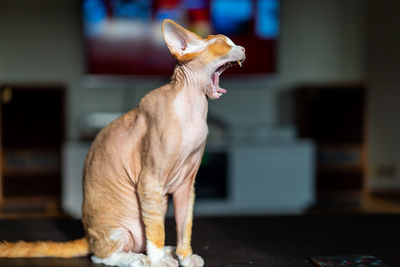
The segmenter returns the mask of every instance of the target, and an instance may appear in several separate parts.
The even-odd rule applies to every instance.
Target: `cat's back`
[[[137,107],[124,114],[120,117],[113,121],[101,130],[97,135],[91,146],[91,152],[97,151],[97,150],[106,152],[111,153],[118,149],[122,146],[126,146],[125,142],[132,142],[128,139],[135,139],[135,136],[139,137],[140,136],[145,125],[144,121],[141,116]]]
[[[110,178],[104,176],[107,176],[108,172],[113,172],[128,169],[133,179],[139,171],[140,165],[139,150],[139,144],[146,131],[147,127],[144,116],[140,113],[138,108],[136,107],[112,122],[100,131],[93,142],[86,158],[84,169],[84,180],[90,178],[97,177],[96,179]]]

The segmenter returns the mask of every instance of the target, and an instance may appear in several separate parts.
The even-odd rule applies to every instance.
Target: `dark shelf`
[[[33,202],[35,207],[58,205],[61,195],[61,150],[64,138],[64,123],[65,91],[62,86],[11,86],[7,85],[0,87],[1,92],[8,91],[9,99],[1,103],[1,149],[2,167],[1,171],[2,187],[2,207],[3,211],[15,206],[15,202],[19,208],[31,207]]]
[[[339,201],[349,195],[356,196],[361,202],[361,194],[364,189],[364,174],[366,158],[365,129],[365,108],[366,90],[362,84],[333,84],[331,85],[308,85],[299,87],[295,92],[296,114],[296,120],[299,136],[301,138],[309,138],[314,140],[317,146],[317,164],[316,168],[317,188],[318,201],[322,201],[328,199],[335,201]]]

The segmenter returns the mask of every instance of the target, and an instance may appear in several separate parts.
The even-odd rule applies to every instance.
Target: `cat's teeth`
[[[240,67],[242,67],[242,63],[239,59],[237,62]]]

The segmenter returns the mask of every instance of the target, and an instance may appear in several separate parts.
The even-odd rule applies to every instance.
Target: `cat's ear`
[[[162,24],[162,29],[163,37],[171,53],[175,58],[179,60],[183,60],[188,57],[184,56],[190,54],[200,51],[206,47],[206,43],[201,37],[194,33],[187,30],[173,21],[168,19],[165,19]]]

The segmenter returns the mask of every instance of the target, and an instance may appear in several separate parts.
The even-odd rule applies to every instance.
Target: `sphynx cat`
[[[182,266],[199,267],[204,265],[203,259],[192,252],[191,243],[193,208],[195,195],[194,184],[206,143],[208,128],[206,120],[208,108],[208,99],[216,99],[226,92],[219,84],[219,75],[231,65],[241,65],[245,58],[245,49],[235,44],[225,35],[213,35],[203,38],[185,29],[171,20],[164,20],[162,24],[163,37],[171,53],[177,62],[171,81],[167,84],[148,93],[140,102],[139,106],[133,109],[108,125],[98,134],[89,151],[84,165],[83,180],[84,195],[82,220],[86,234],[85,238],[65,243],[45,242],[26,243],[21,241],[16,243],[3,243],[0,247],[0,257],[72,257],[93,253],[92,261],[115,266],[137,267],[142,266],[163,267]],[[168,196],[172,194],[177,232],[177,241],[176,248],[165,246],[164,220],[167,208]]]

